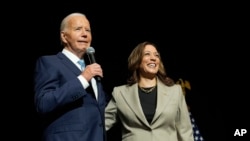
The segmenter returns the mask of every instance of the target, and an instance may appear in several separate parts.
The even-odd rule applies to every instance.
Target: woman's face
[[[152,45],[146,45],[143,52],[142,56],[142,61],[140,65],[140,71],[141,75],[146,75],[144,76],[153,75],[153,76],[158,73],[160,60],[159,58],[159,54],[155,47]]]

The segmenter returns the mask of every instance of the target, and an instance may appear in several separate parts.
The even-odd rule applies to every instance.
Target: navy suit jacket
[[[44,121],[45,128],[44,129],[43,140],[46,141],[104,141],[106,137],[105,136],[104,111],[106,103],[106,95],[103,89],[101,82],[97,82],[98,96],[98,100],[95,99],[91,93],[84,89],[77,77],[81,72],[65,55],[60,52],[56,55],[44,56],[38,58],[35,69],[35,74],[34,78],[35,82],[35,104],[37,112],[42,116],[42,121]]]

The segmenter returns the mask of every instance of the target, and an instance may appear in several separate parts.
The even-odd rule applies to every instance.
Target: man
[[[41,115],[45,126],[43,137],[43,141],[105,141],[104,114],[104,110],[106,102],[105,93],[100,82],[95,79],[96,76],[103,77],[102,67],[96,63],[85,65],[88,60],[85,56],[87,48],[91,46],[92,37],[90,24],[86,16],[81,13],[72,13],[64,18],[61,23],[60,32],[60,38],[63,46],[63,50],[55,55],[45,56],[40,57],[37,61],[35,71],[35,104],[37,112]],[[81,60],[83,64],[81,65],[77,63]]]

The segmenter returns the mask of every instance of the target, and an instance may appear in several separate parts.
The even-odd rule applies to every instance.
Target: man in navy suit
[[[63,46],[63,50],[55,55],[41,56],[36,63],[34,80],[35,98],[35,103],[36,109],[44,122],[44,132],[42,137],[44,141],[105,141],[106,137],[104,119],[104,111],[106,103],[106,97],[101,82],[94,77],[103,77],[102,67],[98,63],[87,64],[88,59],[84,56],[88,47],[90,47],[92,39],[91,29],[89,21],[85,15],[81,13],[72,13],[64,18],[61,23],[60,32],[60,38]],[[81,66],[78,62],[81,59],[86,65]]]

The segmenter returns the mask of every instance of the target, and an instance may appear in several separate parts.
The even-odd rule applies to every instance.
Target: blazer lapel
[[[160,115],[169,103],[171,99],[171,96],[169,94],[168,87],[163,84],[162,82],[158,81],[157,82],[157,102],[156,111],[153,119],[151,125],[153,125],[156,120]]]
[[[57,55],[57,56],[65,66],[69,68],[69,70],[71,70],[74,74],[79,75],[81,72],[81,70],[77,68],[77,65],[76,67],[74,63],[70,61],[71,60],[67,58],[63,53],[59,52]]]
[[[142,110],[139,98],[138,89],[138,85],[137,83],[135,84],[130,87],[128,87],[128,91],[124,91],[127,93],[122,93],[122,95],[124,99],[127,103],[127,104],[134,113],[142,123],[149,127],[150,127],[149,123],[148,123],[144,114]]]

